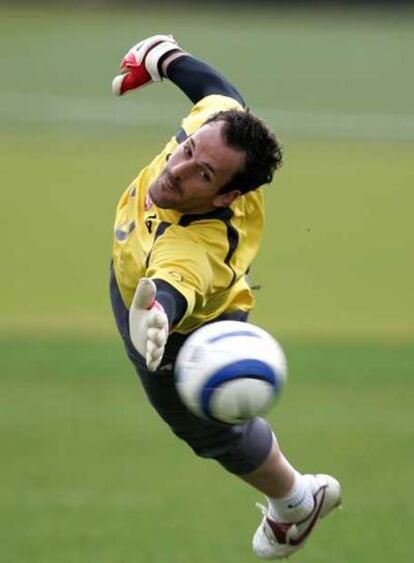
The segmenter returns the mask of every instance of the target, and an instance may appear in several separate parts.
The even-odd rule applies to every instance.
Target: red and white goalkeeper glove
[[[155,35],[144,40],[133,46],[122,59],[121,66],[122,73],[114,78],[112,84],[112,90],[114,94],[120,96],[132,90],[136,90],[154,82],[163,80],[159,63],[164,56],[170,53],[182,50],[171,35]]]
[[[132,303],[129,314],[129,319],[130,337],[134,346],[141,356],[145,358],[147,366],[150,371],[155,371],[161,362],[168,337],[169,324],[167,316],[163,307],[160,303],[156,301],[156,285],[151,279],[143,278],[139,282]]]

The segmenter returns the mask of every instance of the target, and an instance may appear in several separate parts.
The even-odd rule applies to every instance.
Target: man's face
[[[221,135],[223,122],[218,121],[203,126],[193,135],[184,142],[172,153],[163,170],[155,181],[150,185],[149,190],[150,197],[158,207],[177,210],[182,213],[204,213],[220,207],[228,206],[240,193],[237,189],[225,194],[218,195],[220,188],[228,182],[243,164],[245,159],[245,154],[226,145]]]

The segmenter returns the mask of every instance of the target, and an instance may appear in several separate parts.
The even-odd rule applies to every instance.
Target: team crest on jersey
[[[145,199],[144,207],[145,211],[147,211],[151,208],[153,203],[151,198],[149,194],[148,193]]]

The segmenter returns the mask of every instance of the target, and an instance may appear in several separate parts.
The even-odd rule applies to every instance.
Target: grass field
[[[286,145],[286,165],[267,194],[267,228],[262,250],[252,270],[253,282],[261,284],[253,320],[281,338],[289,357],[290,381],[283,398],[270,417],[288,455],[301,470],[332,472],[342,480],[345,492],[344,510],[326,521],[296,561],[306,563],[408,563],[414,559],[410,535],[414,513],[411,479],[414,441],[414,296],[413,225],[414,77],[410,67],[414,51],[414,18],[412,13],[240,11],[236,17],[227,11],[171,12],[0,10],[1,71],[5,79],[0,94],[0,164],[2,172],[2,203],[0,209],[3,273],[0,279],[0,380],[1,444],[0,560],[6,563],[196,563],[254,561],[249,541],[260,517],[253,507],[257,494],[223,472],[214,463],[197,460],[152,413],[124,355],[111,320],[106,290],[114,208],[122,189],[176,129],[190,105],[170,84],[158,85],[124,101],[111,98],[110,81],[122,55],[133,41],[159,31],[171,31],[186,48],[215,65],[241,88],[250,106],[267,120]]]
[[[170,434],[164,425],[153,415],[117,343],[88,339],[56,339],[50,341],[8,340],[1,343],[1,354],[7,370],[2,382],[2,503],[0,522],[2,553],[6,562],[118,562],[195,563],[255,561],[250,552],[250,538],[260,518],[253,504],[262,499],[243,483],[235,482],[212,462],[198,460]],[[291,362],[291,381],[286,395],[270,417],[290,458],[302,468],[330,471],[341,479],[345,493],[344,510],[325,521],[313,540],[296,560],[308,563],[412,561],[413,550],[408,540],[414,515],[411,494],[412,466],[412,416],[414,347],[408,346],[298,344],[285,343]]]

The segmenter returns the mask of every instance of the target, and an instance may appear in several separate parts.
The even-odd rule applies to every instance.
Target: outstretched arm
[[[207,64],[190,55],[178,53],[172,55],[162,66],[163,74],[178,86],[191,100],[194,104],[209,95],[215,94],[219,94],[233,98],[240,102],[241,106],[245,106],[245,102],[240,94],[237,90],[224,76]]]
[[[166,35],[156,35],[142,41],[133,46],[124,57],[121,64],[122,73],[114,78],[112,85],[113,92],[117,95],[122,95],[133,90],[137,90],[155,81],[160,81],[166,77],[176,84],[194,103],[209,95],[218,94],[234,98],[244,106],[244,100],[235,87],[223,76],[209,65],[182,51],[172,36]]]

